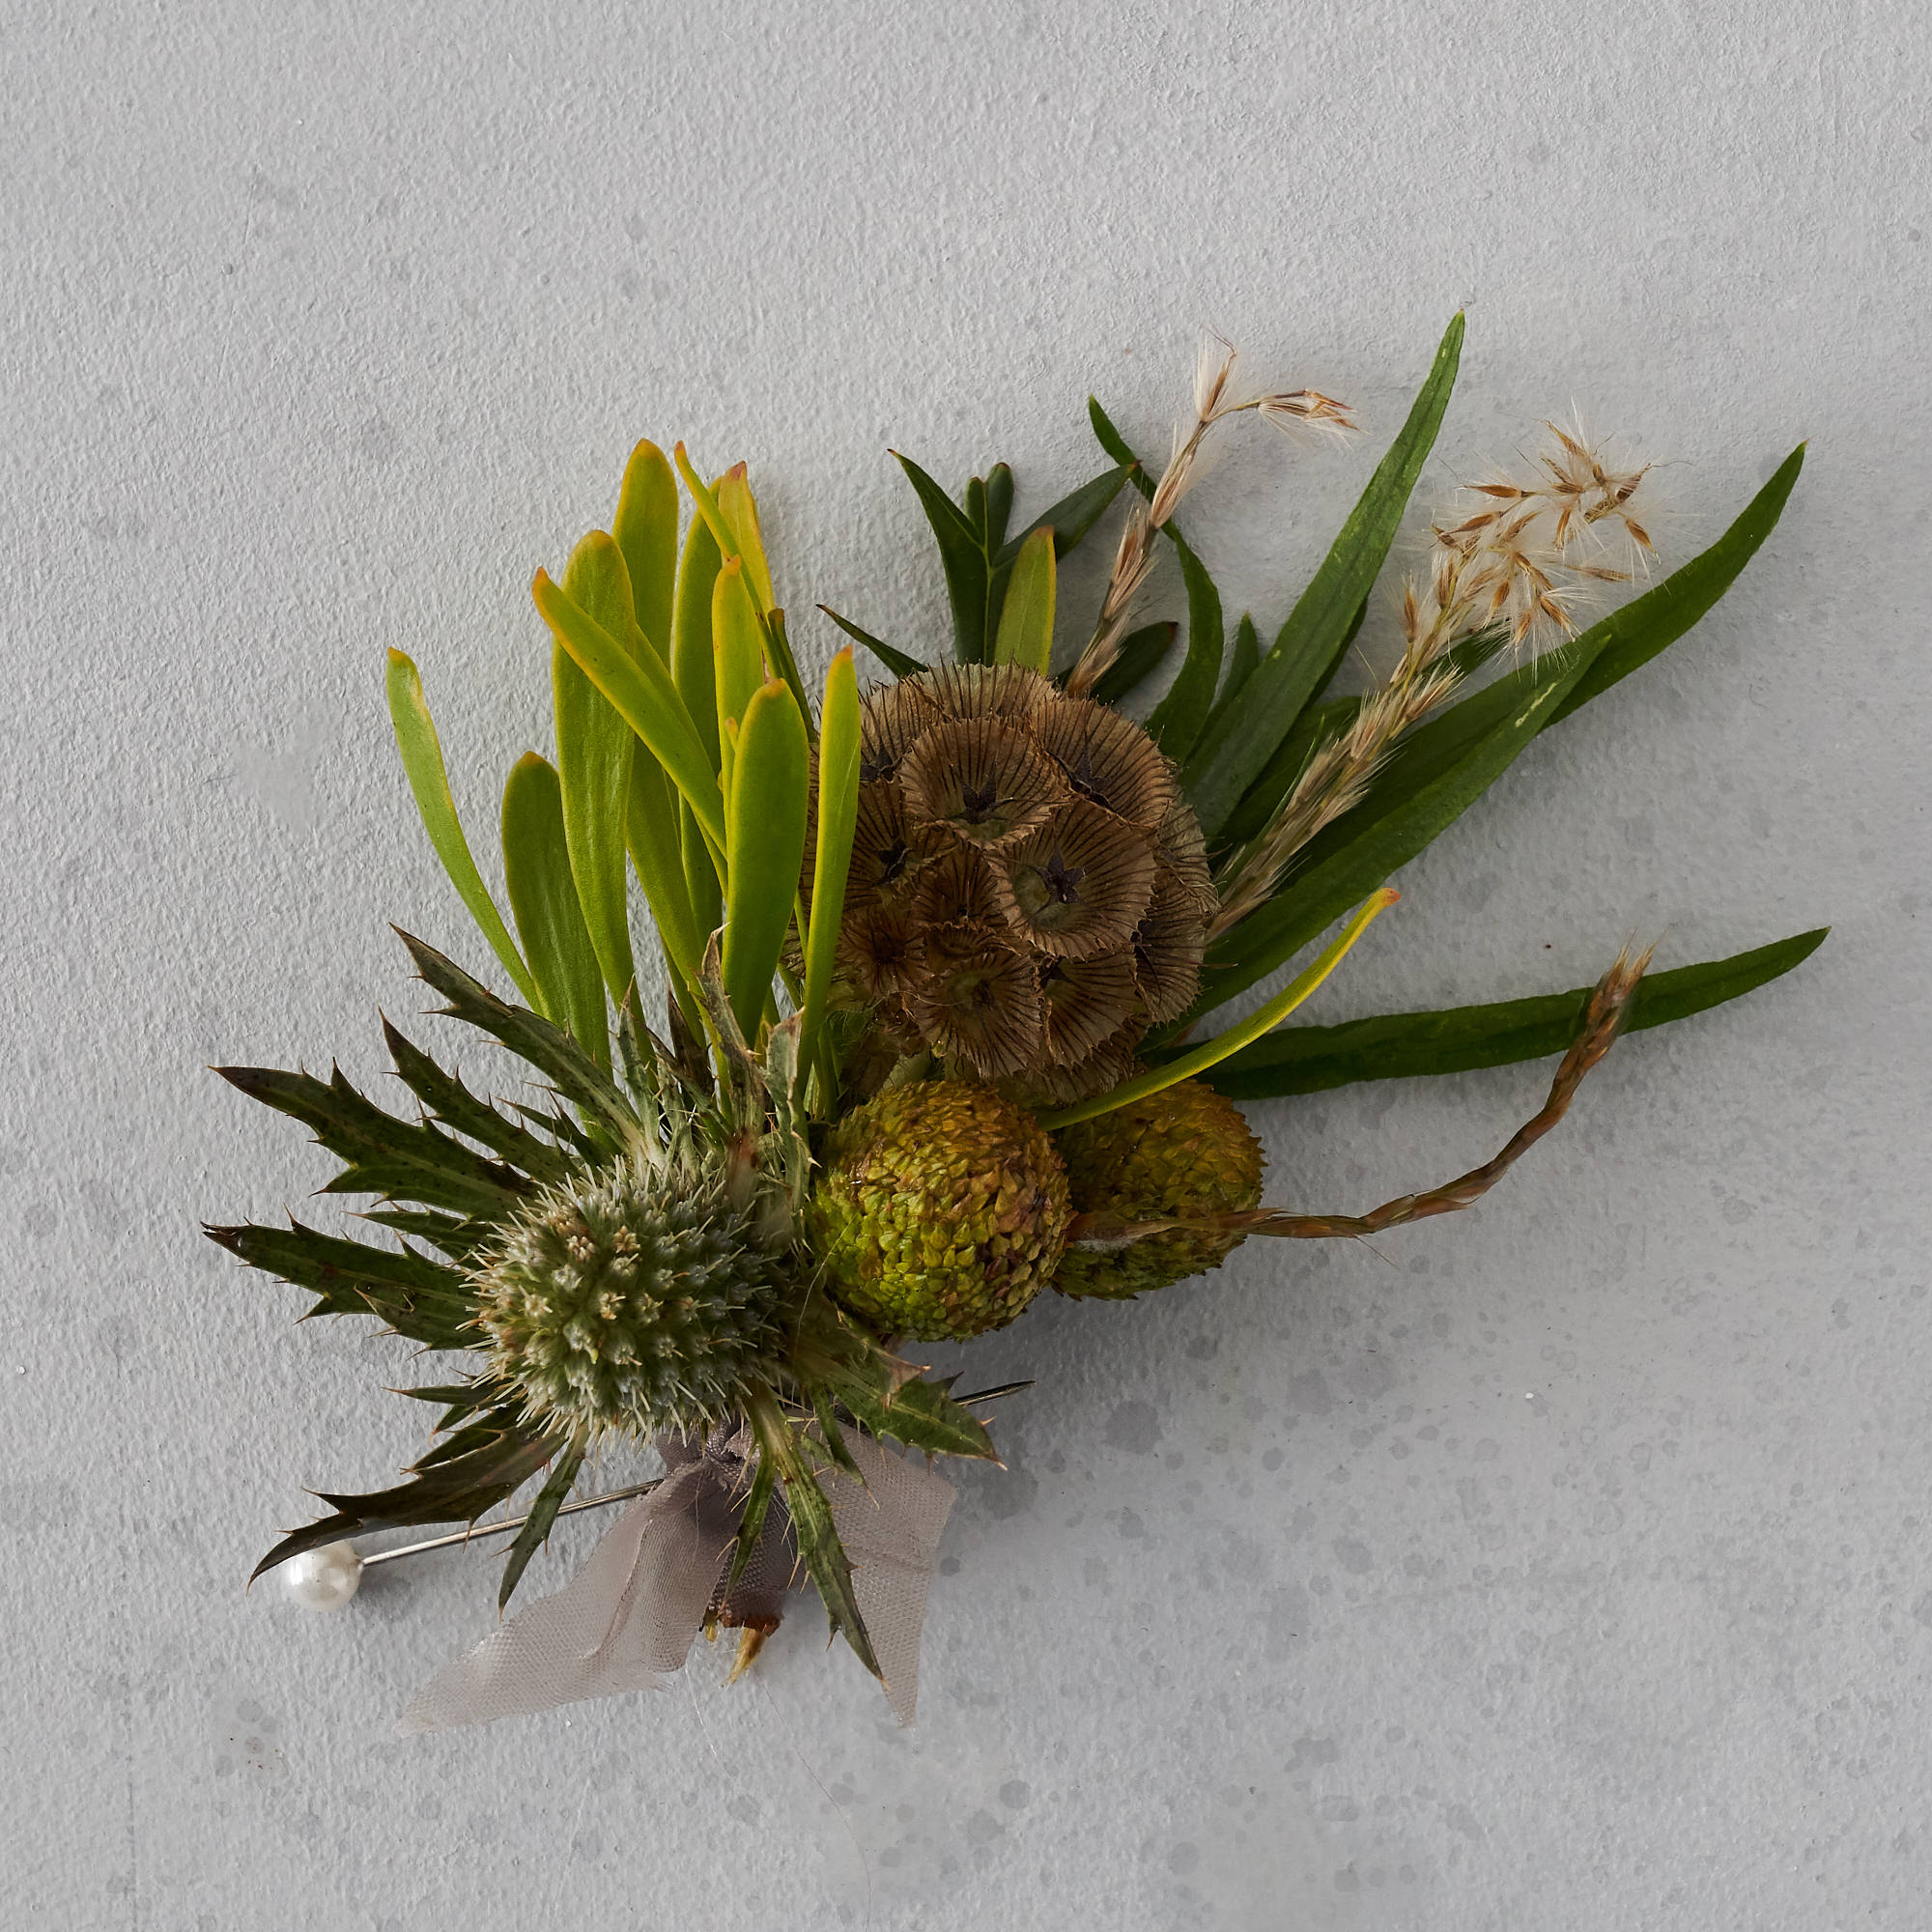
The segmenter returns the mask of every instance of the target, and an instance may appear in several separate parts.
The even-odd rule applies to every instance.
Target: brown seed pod
[[[1200,913],[1185,887],[1169,874],[1157,881],[1146,915],[1134,930],[1130,945],[1134,984],[1148,1018],[1152,1024],[1163,1024],[1179,1017],[1193,1002],[1198,990],[1207,939]]]
[[[1002,897],[986,860],[972,846],[954,842],[923,867],[911,897],[911,914],[916,926],[922,930],[967,922],[997,929],[1002,923]]]
[[[909,823],[921,832],[943,830],[955,838],[989,851],[1011,843],[1044,823],[1065,793],[1052,765],[1025,734],[991,718],[976,717],[939,723],[906,754],[899,771],[899,784]]]
[[[1151,831],[1160,825],[1176,796],[1172,768],[1142,727],[1110,707],[1093,700],[1065,698],[1047,708],[1039,718],[1039,743],[1073,791],[1135,825]]]
[[[909,901],[919,867],[898,786],[885,782],[860,783],[845,902],[848,918],[881,904],[904,905]]]
[[[868,692],[861,716],[861,780],[867,783],[885,782],[895,778],[907,752],[940,717],[938,706],[920,689],[918,681],[903,681]]]
[[[1008,923],[1015,936],[1039,952],[1062,957],[1083,957],[1125,944],[1148,906],[1155,872],[1154,854],[1145,834],[1087,800],[1074,798],[1041,827],[995,856],[993,868],[1006,884],[1005,908]]]
[[[1049,1059],[1059,1066],[1077,1065],[1127,1021],[1134,1009],[1136,991],[1131,956],[1126,951],[1116,951],[1082,959],[1049,957],[1039,964],[1043,1039]]]
[[[838,966],[868,999],[880,999],[902,994],[917,973],[918,961],[913,943],[913,923],[905,906],[879,901],[843,920],[838,952]]]
[[[1016,1074],[1036,1064],[1040,1054],[1040,992],[1033,963],[1010,946],[996,927],[967,924],[943,927],[923,936],[920,973],[907,993],[907,1009],[920,1033],[944,1059],[962,1063],[983,1081]]]
[[[1030,722],[1056,699],[1052,686],[1033,669],[1013,664],[947,666],[908,681],[923,698],[931,701],[944,716],[954,718],[988,717]]]

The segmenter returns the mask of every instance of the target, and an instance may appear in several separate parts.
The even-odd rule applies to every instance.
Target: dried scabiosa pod
[[[1193,1000],[1215,901],[1201,830],[1177,787],[1174,769],[1142,726],[1105,704],[1063,695],[1032,668],[1005,664],[953,666],[876,689],[864,699],[861,787],[839,954],[847,982],[890,1037],[915,1041],[954,1076],[1000,1083],[1016,1095],[1062,1103],[1106,1090],[1133,1067],[1133,1049],[1151,1026],[1174,1017]]]

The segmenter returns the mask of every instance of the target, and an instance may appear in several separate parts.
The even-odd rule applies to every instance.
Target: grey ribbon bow
[[[631,1503],[565,1589],[529,1606],[444,1669],[412,1700],[399,1724],[405,1734],[484,1722],[635,1690],[660,1688],[683,1663],[709,1612],[725,1624],[774,1626],[797,1568],[788,1517],[776,1496],[751,1562],[727,1603],[718,1598],[737,1535],[748,1477],[749,1432],[719,1433],[706,1442],[677,1436],[657,1439],[668,1472],[657,1489]],[[949,1481],[850,1430],[845,1437],[864,1483],[836,1468],[822,1475],[838,1532],[852,1564],[854,1589],[894,1712],[902,1724],[914,1720],[921,1631],[939,1538],[954,1496]]]

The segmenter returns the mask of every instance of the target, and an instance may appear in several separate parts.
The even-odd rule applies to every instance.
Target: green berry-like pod
[[[1264,1161],[1261,1148],[1237,1106],[1202,1082],[1187,1080],[1064,1130],[1054,1137],[1067,1169],[1071,1200],[1076,1212],[1107,1211],[1134,1218],[1208,1215],[1251,1209],[1260,1204]],[[1054,1288],[1070,1296],[1128,1298],[1215,1267],[1246,1237],[1175,1230],[1112,1250],[1068,1249],[1054,1279]]]
[[[776,1360],[784,1346],[780,1312],[789,1279],[782,1251],[773,1251],[759,1204],[727,1185],[724,1162],[664,1163],[635,1153],[550,1192],[507,1228],[469,1276],[494,1372],[522,1391],[531,1423],[583,1440],[609,1434],[704,1433],[735,1413],[744,1380]]]
[[[1061,1258],[1068,1213],[1067,1177],[1050,1140],[1032,1118],[988,1088],[944,1079],[889,1088],[848,1115],[830,1137],[824,1173],[807,1206],[808,1235],[835,1301],[883,1334],[924,1340],[965,1339],[1009,1323],[1051,1277]]]

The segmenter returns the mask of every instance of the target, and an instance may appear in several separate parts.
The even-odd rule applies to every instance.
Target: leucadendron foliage
[[[848,644],[813,691],[796,658],[744,465],[705,482],[684,451],[637,446],[611,520],[532,587],[550,647],[555,742],[507,774],[500,822],[503,914],[461,821],[417,667],[392,649],[387,683],[398,750],[431,843],[508,985],[506,1000],[416,938],[405,942],[446,1013],[522,1058],[539,1086],[535,1103],[486,1100],[386,1022],[395,1070],[423,1110],[412,1121],[374,1105],[343,1078],[229,1067],[235,1085],[304,1123],[344,1165],[325,1192],[377,1197],[364,1217],[392,1240],[249,1225],[208,1230],[241,1259],[311,1292],[316,1313],[370,1315],[455,1366],[412,1394],[438,1406],[437,1444],[393,1489],[322,1496],[330,1513],[275,1545],[262,1569],[342,1536],[396,1524],[469,1521],[542,1478],[502,1577],[505,1602],[599,1442],[749,1428],[758,1468],[742,1503],[741,1560],[779,1507],[836,1629],[877,1670],[819,1475],[851,1466],[852,1430],[931,1455],[992,1456],[979,1417],[896,1350],[903,1338],[968,1338],[1014,1320],[1041,1291],[1122,1301],[1215,1264],[1251,1233],[1303,1239],[1370,1233],[1469,1205],[1555,1122],[1619,1034],[1688,1017],[1788,972],[1823,940],[1823,928],[1659,974],[1622,955],[1593,987],[1443,1010],[1284,1027],[1398,895],[1389,881],[1477,800],[1526,746],[1685,636],[1726,590],[1775,527],[1804,462],[1796,449],[1712,547],[1658,580],[1638,466],[1559,426],[1526,475],[1484,477],[1434,530],[1430,569],[1402,592],[1395,668],[1364,692],[1338,691],[1392,545],[1449,409],[1463,335],[1459,315],[1332,548],[1272,634],[1243,613],[1230,638],[1219,589],[1178,524],[1207,442],[1245,416],[1299,433],[1355,434],[1350,410],[1315,389],[1241,393],[1232,352],[1207,355],[1168,464],[1147,469],[1096,399],[1088,410],[1106,466],[1013,533],[1014,476],[996,463],[956,497],[899,456],[938,547],[953,637],[889,641],[828,611],[888,676],[862,692]],[[1264,1207],[1260,1148],[1235,1102],[1560,1055],[1545,1107],[1482,1167],[1358,1216],[1293,1214]],[[1069,611],[1058,567],[1124,496],[1127,511],[1097,608]],[[1164,546],[1179,563],[1186,647],[1145,720],[1125,707],[1171,659],[1183,625],[1144,616]],[[1216,1030],[1216,1011],[1293,966],[1287,982]],[[634,888],[656,942],[639,971]],[[1584,608],[1636,590],[1588,624]]]

